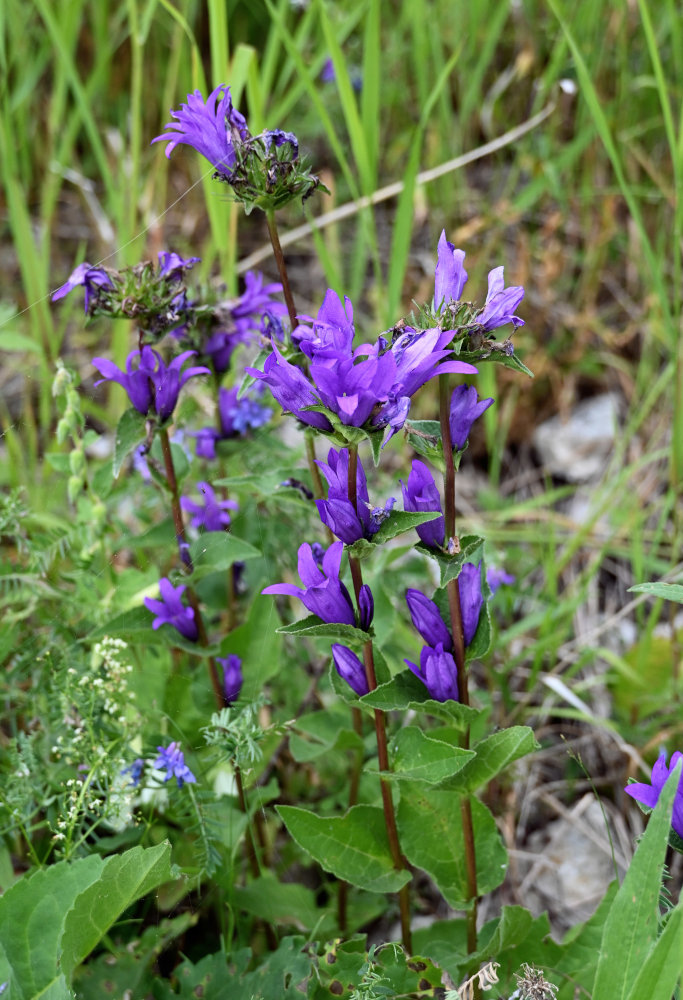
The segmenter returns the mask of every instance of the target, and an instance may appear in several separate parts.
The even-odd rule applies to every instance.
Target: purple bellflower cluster
[[[198,629],[195,620],[195,613],[193,608],[185,606],[182,602],[182,595],[186,589],[186,585],[173,586],[168,578],[164,577],[159,582],[159,588],[161,595],[161,600],[148,597],[144,597],[144,603],[147,608],[155,616],[152,626],[155,630],[166,624],[172,625],[183,637],[191,641],[196,641],[198,637]]]
[[[238,700],[243,684],[242,661],[240,657],[235,654],[230,654],[225,658],[217,658],[216,661],[222,668],[223,672],[223,693],[227,704],[232,705]]]
[[[661,793],[670,775],[683,755],[680,751],[675,751],[671,757],[670,763],[667,767],[667,754],[662,752],[653,766],[651,774],[651,783],[641,782],[633,782],[625,787],[626,793],[647,808],[652,809],[656,807]],[[674,800],[672,818],[672,826],[677,835],[683,839],[683,775],[682,773]]]
[[[230,500],[217,500],[214,489],[205,481],[197,482],[197,489],[203,499],[203,503],[197,503],[187,496],[181,496],[180,501],[181,508],[190,514],[193,527],[207,531],[224,531],[230,524],[230,517],[228,509],[238,509],[238,502]]]
[[[196,777],[185,762],[184,755],[177,742],[173,740],[168,747],[158,746],[159,755],[154,763],[154,767],[167,772],[164,781],[168,782],[172,777],[176,778],[178,788],[182,788],[184,783],[196,783]]]
[[[321,520],[339,538],[348,545],[362,538],[371,538],[376,532],[396,501],[391,497],[383,508],[373,508],[369,501],[366,475],[358,458],[356,483],[357,493],[357,510],[348,498],[348,478],[349,456],[348,449],[330,449],[327,463],[316,460],[328,483],[328,499],[315,501]]]
[[[276,298],[282,291],[282,285],[276,282],[265,284],[262,273],[249,271],[245,276],[245,289],[241,296],[227,304],[221,303],[217,311],[219,326],[211,332],[202,348],[203,355],[210,359],[216,374],[223,374],[229,369],[232,355],[238,344],[249,342],[254,336],[268,336],[272,331],[280,328],[281,321],[287,312],[285,304]]]
[[[436,604],[419,590],[409,589],[406,594],[406,599],[414,626],[426,643],[421,650],[419,666],[406,659],[406,663],[414,674],[423,682],[431,698],[437,701],[458,700],[457,668],[453,655],[453,640],[450,632],[443,620]],[[465,646],[470,644],[476,632],[483,603],[481,580],[481,564],[465,563],[458,578]]]
[[[352,344],[354,334],[352,306],[347,298],[344,307],[335,292],[329,289],[312,328],[298,328],[301,349],[310,360],[310,379],[298,367],[288,362],[275,347],[265,362],[263,372],[247,367],[248,373],[265,382],[280,405],[305,423],[323,430],[331,430],[331,420],[323,413],[306,410],[311,406],[324,406],[340,425],[373,430],[388,428],[387,440],[403,426],[409,412],[411,397],[430,379],[445,373],[476,374],[478,370],[470,364],[453,359],[447,345],[453,334],[436,328],[421,331],[406,327],[390,347],[382,336],[375,344],[364,343],[354,350]]]
[[[196,351],[186,351],[176,357],[166,366],[159,352],[148,346],[144,346],[139,350],[131,351],[126,360],[126,370],[122,371],[112,362],[104,358],[94,358],[92,363],[103,377],[93,384],[98,385],[105,381],[114,381],[121,385],[126,391],[132,404],[138,412],[147,416],[153,408],[162,422],[170,417],[176,405],[181,388],[191,377],[202,374],[211,374],[209,369],[203,366],[190,367],[181,372],[181,368],[187,359],[195,355]]]
[[[265,588],[262,594],[282,594],[299,598],[307,609],[326,623],[356,624],[354,609],[350,595],[345,585],[340,579],[340,571],[343,548],[343,542],[339,541],[332,544],[324,553],[321,565],[317,562],[310,544],[303,542],[298,551],[298,572],[304,587],[286,583],[275,584]],[[374,612],[374,602],[370,588],[366,585],[362,586],[359,599],[360,627],[367,630],[370,626]]]

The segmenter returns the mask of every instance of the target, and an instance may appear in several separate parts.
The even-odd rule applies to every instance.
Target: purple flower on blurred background
[[[639,802],[651,809],[655,808],[665,784],[676,765],[683,755],[679,750],[672,754],[669,767],[666,763],[667,756],[666,752],[662,752],[652,768],[651,777],[651,784],[636,782],[630,784],[625,787],[626,793]],[[683,838],[683,772],[674,799],[672,819],[672,826],[679,837]]]
[[[465,252],[456,248],[446,239],[445,230],[443,230],[439,240],[437,251],[437,263],[435,273],[435,288],[433,304],[435,310],[439,311],[442,305],[447,305],[452,301],[459,302],[468,276],[464,268]]]
[[[525,295],[523,286],[511,286],[505,289],[504,282],[504,267],[500,266],[490,271],[488,277],[488,292],[484,308],[476,318],[476,322],[489,331],[510,323],[517,327],[524,325],[524,321],[513,313]]]
[[[238,509],[238,502],[230,500],[216,500],[215,491],[207,482],[202,481],[197,483],[197,489],[203,497],[204,503],[195,503],[189,496],[181,496],[180,504],[183,509],[192,515],[191,524],[197,528],[202,528],[206,531],[221,531],[228,527],[230,523],[229,509]]]
[[[144,415],[148,414],[152,404],[162,421],[168,419],[174,410],[181,388],[191,377],[201,374],[210,374],[210,370],[203,366],[190,367],[181,373],[180,369],[187,359],[195,355],[196,351],[186,351],[176,357],[166,366],[159,353],[151,347],[143,346],[142,350],[130,352],[126,360],[126,371],[122,372],[114,363],[104,358],[94,358],[92,363],[104,377],[93,384],[97,386],[104,381],[115,381],[125,389],[133,406]],[[138,366],[133,369],[133,362],[137,358]]]
[[[219,178],[229,182],[237,159],[234,144],[235,140],[245,140],[250,137],[244,116],[233,107],[229,87],[221,84],[209,96],[205,102],[199,89],[187,95],[187,103],[181,104],[180,110],[171,110],[172,117],[176,119],[165,126],[168,131],[154,138],[152,142],[167,141],[166,154],[167,159],[178,144],[186,144],[191,146],[212,164]]]
[[[462,385],[455,387],[451,399],[449,422],[452,445],[454,449],[464,449],[474,421],[479,418],[488,407],[494,403],[494,398],[477,399],[477,392],[474,386]]]
[[[175,252],[169,251],[160,251],[158,254],[160,276],[172,282],[178,282],[183,279],[185,270],[190,270],[196,263],[202,260],[198,257],[193,257],[185,259]]]
[[[332,448],[328,453],[328,463],[316,460],[328,483],[328,499],[315,501],[322,521],[338,537],[347,544],[351,544],[363,537],[370,538],[379,528],[383,517],[374,514],[375,509],[370,506],[366,478],[360,458],[357,463],[356,487],[357,493],[357,510],[348,498],[348,478],[349,456],[348,449],[336,450]],[[392,498],[388,503],[390,510],[394,502]]]
[[[356,654],[349,648],[336,642],[332,646],[332,653],[335,667],[338,673],[359,697],[370,693],[364,665]]]
[[[292,149],[291,157],[295,160],[298,156],[298,140],[295,134],[278,129],[267,130],[260,134],[259,138],[263,141],[266,151],[269,152],[273,146],[278,148],[288,143]]]
[[[293,339],[307,356],[321,360],[328,356],[335,360],[338,352],[350,353],[355,333],[353,321],[353,306],[350,299],[345,296],[343,306],[337,292],[328,288],[316,318],[305,315],[298,317],[308,322],[299,325],[293,332]],[[306,325],[311,322],[312,326]]]
[[[197,441],[197,456],[213,460],[216,456],[215,445],[217,441],[231,439],[245,434],[251,429],[256,429],[270,421],[273,410],[264,406],[251,396],[246,394],[238,399],[239,387],[229,389],[221,387],[219,391],[218,407],[220,430],[214,427],[207,427],[192,433]]]
[[[198,637],[198,629],[195,620],[195,613],[193,608],[183,605],[181,598],[183,593],[187,589],[185,585],[173,586],[168,578],[163,578],[158,582],[162,600],[145,597],[143,602],[147,608],[155,616],[152,626],[155,630],[166,624],[172,625],[182,636],[191,641],[196,641]]]
[[[419,667],[408,659],[404,660],[413,673],[424,683],[431,698],[437,701],[458,700],[457,669],[454,659],[450,652],[444,650],[440,643],[434,648],[425,645],[421,651]]]
[[[225,658],[216,658],[216,662],[222,666],[223,672],[223,691],[226,702],[229,706],[238,700],[243,685],[242,664],[241,658],[235,654],[230,654]]]
[[[304,407],[319,404],[320,401],[316,395],[311,384],[300,369],[286,360],[275,346],[273,352],[266,358],[263,372],[248,366],[244,371],[268,385],[273,396],[285,411],[291,411],[301,422],[328,432],[333,428],[324,414],[311,411],[305,411]]]
[[[411,471],[406,484],[401,481],[404,506],[404,511],[417,512],[442,511],[440,494],[433,477],[426,464],[416,458],[412,463]],[[445,526],[445,521],[443,516],[416,527],[418,535],[423,543],[431,548],[442,547],[444,542]]]
[[[419,590],[412,588],[406,591],[406,599],[414,626],[428,646],[433,647],[440,645],[447,651],[452,650],[452,638],[449,630],[442,618],[436,603],[428,598]]]
[[[275,282],[264,284],[264,275],[260,272],[248,271],[245,276],[245,288],[242,294],[231,307],[231,314],[235,322],[249,320],[249,329],[260,329],[260,324],[256,322],[266,310],[275,315],[282,316],[286,315],[287,309],[286,304],[272,297],[282,293],[282,283]]]
[[[481,562],[475,566],[473,563],[464,563],[458,579],[465,646],[468,646],[472,641],[476,632],[482,607],[484,602],[482,591],[481,574]]]
[[[179,749],[178,742],[172,741],[168,747],[158,746],[159,755],[153,764],[156,769],[168,771],[164,780],[167,783],[172,777],[176,777],[178,788],[182,788],[184,783],[196,783],[196,778],[185,762],[183,752]]]
[[[495,594],[501,585],[511,585],[515,583],[516,577],[499,568],[492,566],[487,569],[486,574],[486,579],[492,594]]]
[[[300,587],[285,583],[272,585],[263,589],[262,594],[283,594],[299,598],[307,609],[325,622],[355,625],[355,618],[353,606],[348,590],[339,577],[343,548],[343,543],[339,541],[332,544],[324,554],[321,568],[316,562],[310,544],[303,542],[298,551],[298,572],[304,586]]]
[[[83,286],[85,291],[85,312],[87,316],[91,301],[97,298],[100,288],[114,288],[113,281],[104,269],[89,264],[85,262],[76,267],[66,282],[52,294],[51,301],[56,301],[62,298],[78,286]]]

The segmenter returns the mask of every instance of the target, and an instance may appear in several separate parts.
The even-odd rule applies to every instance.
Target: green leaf
[[[369,633],[350,625],[339,623],[324,623],[315,615],[310,615],[305,618],[286,626],[282,626],[276,630],[280,634],[309,637],[324,637],[337,640],[346,644],[364,644],[369,637]]]
[[[383,810],[369,805],[358,805],[349,809],[344,816],[321,817],[298,807],[278,806],[277,810],[293,839],[325,869],[340,878],[371,892],[396,892],[411,879],[408,871],[394,869],[386,830]]]
[[[460,797],[452,791],[429,789],[410,783],[404,783],[397,818],[401,847],[411,864],[421,868],[432,877],[449,905],[456,909],[467,908],[468,897]],[[483,895],[500,885],[506,875],[507,855],[492,815],[482,803],[474,797],[471,802],[475,844],[478,893]]]
[[[400,730],[393,744],[392,771],[389,777],[398,779],[424,781],[428,784],[437,784],[461,771],[471,758],[475,756],[473,751],[461,749],[441,740],[431,738],[423,733],[418,727],[408,726]]]
[[[251,882],[247,886],[234,888],[234,897],[237,907],[271,924],[281,923],[294,925],[303,931],[315,927],[321,915],[321,911],[316,904],[315,893],[304,885],[290,882],[283,883],[273,874],[269,872]]]
[[[42,353],[40,345],[31,338],[19,332],[8,330],[4,330],[0,332],[0,351],[15,352],[23,352],[36,354],[40,355]]]
[[[387,682],[378,686],[376,690],[360,699],[359,705],[388,711],[404,711],[409,708],[443,719],[460,730],[464,730],[472,724],[480,714],[478,710],[454,701],[440,702],[430,699],[423,683],[408,669],[399,674]]]
[[[72,996],[67,986],[76,965],[83,961],[126,907],[142,895],[170,878],[170,845],[166,843],[147,850],[138,847],[104,861],[96,854],[70,863],[65,861],[27,875],[12,886],[0,899],[0,945],[9,970],[11,996],[24,1000],[35,997],[59,999]]]
[[[254,700],[262,690],[266,682],[281,669],[281,652],[283,641],[273,627],[273,609],[267,602],[258,598],[252,602],[246,621],[228,634],[220,644],[219,656],[226,657],[232,652],[242,658],[244,673],[244,682],[241,696],[245,700]]]
[[[664,929],[645,961],[637,972],[635,981],[628,995],[628,1000],[652,1000],[656,983],[656,994],[659,998],[672,996],[681,971],[681,951],[680,944],[681,922],[681,905],[679,904],[669,915]]]
[[[677,790],[683,764],[680,760],[668,779],[620,888],[615,898],[605,925],[595,981],[592,992],[595,997],[609,996],[613,1000],[626,1000],[657,938],[661,880],[669,834],[674,797]]]
[[[451,555],[442,550],[431,548],[421,543],[416,546],[418,550],[436,562],[439,568],[440,576],[439,588],[445,588],[450,580],[457,579],[465,562],[478,563],[483,556],[483,540],[480,536],[468,535],[460,538],[460,552]]]
[[[406,420],[405,426],[408,442],[414,451],[433,462],[438,468],[443,468],[443,456],[440,423],[434,420],[422,420],[414,421]]]
[[[419,512],[392,511],[382,523],[379,529],[372,538],[373,544],[382,544],[419,525],[436,519],[442,515],[439,511]]]
[[[534,374],[520,359],[516,354],[508,355],[505,351],[495,350],[487,357],[478,359],[478,364],[484,361],[496,363],[522,374],[524,374],[531,378],[534,378]]]
[[[125,460],[130,453],[145,440],[147,435],[146,424],[146,418],[132,406],[124,412],[119,421],[116,429],[114,447],[114,455],[112,467],[113,478],[117,478]]]
[[[670,583],[658,582],[649,582],[636,585],[628,588],[629,592],[644,593],[659,598],[661,598],[679,603],[683,603],[683,585]]]
[[[234,563],[260,557],[261,552],[245,540],[235,537],[231,532],[211,532],[204,533],[189,546],[194,568],[190,579],[195,583],[212,573],[226,572]]]
[[[477,744],[474,748],[473,759],[469,761],[453,781],[445,784],[445,788],[472,792],[483,786],[515,760],[539,748],[531,728],[524,726],[514,726],[494,733]]]
[[[297,762],[311,761],[320,757],[334,749],[359,749],[363,747],[363,741],[349,726],[349,717],[346,711],[337,712],[333,707],[323,711],[315,712],[305,716],[296,722],[296,731],[291,731],[289,739],[289,751]]]

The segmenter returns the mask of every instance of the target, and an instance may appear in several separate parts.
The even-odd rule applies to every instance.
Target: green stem
[[[449,420],[450,402],[448,376],[442,374],[439,379],[440,421],[443,453],[445,464],[444,489],[444,507],[446,544],[449,552],[459,552],[459,541],[456,534],[455,497],[455,470]],[[477,919],[478,897],[475,847],[470,796],[466,794],[461,801],[461,815],[465,853],[466,880],[470,905],[467,912],[467,946],[469,955],[477,950]],[[454,645],[454,657],[457,670],[459,700],[465,705],[469,705],[468,679],[466,671],[464,633],[458,580],[451,580],[447,586],[450,621]],[[470,733],[467,727],[460,743],[463,749],[469,749]],[[475,985],[475,1000],[479,995],[479,988]]]
[[[283,292],[288,311],[291,329],[294,330],[297,325],[297,314],[290,285],[283,252],[280,243],[275,218],[275,214],[273,210],[268,210],[265,214],[270,238],[276,262],[283,287]]]
[[[386,730],[386,717],[383,711],[374,709],[374,718],[380,777],[380,785],[385,822],[390,849],[395,870],[408,870],[407,862],[401,851],[392,794],[391,784],[381,775],[390,771]],[[399,890],[399,903],[403,945],[408,953],[412,954],[412,940],[410,922],[410,905],[409,882]],[[349,455],[347,495],[357,513],[357,479],[358,457],[357,445],[349,445],[348,449]],[[375,690],[377,686],[372,639],[368,637],[363,647],[363,658],[369,691]],[[360,589],[363,585],[362,572],[359,560],[349,554],[349,562],[356,599],[359,608]]]

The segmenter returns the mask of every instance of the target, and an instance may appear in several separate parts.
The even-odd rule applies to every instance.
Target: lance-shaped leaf
[[[231,533],[216,531],[211,531],[204,533],[190,545],[190,552],[193,562],[194,568],[191,579],[195,582],[215,572],[225,572],[236,562],[241,562],[260,557],[260,551],[245,540],[236,537]]]
[[[410,872],[394,868],[387,835],[383,810],[369,805],[358,805],[351,808],[341,817],[321,817],[298,807],[278,806],[277,810],[293,839],[324,868],[344,880],[371,892],[396,892],[410,880]]]
[[[446,782],[443,787],[461,792],[466,790],[471,792],[485,785],[512,762],[539,748],[531,728],[523,726],[514,726],[497,732],[479,742],[474,748],[473,758],[467,762],[460,773],[451,781]]]
[[[342,623],[324,623],[315,615],[311,614],[300,620],[285,626],[279,627],[276,631],[280,634],[307,637],[321,637],[333,639],[346,644],[356,645],[364,643],[368,639],[369,634],[353,626]]]
[[[113,478],[117,477],[125,460],[130,453],[146,439],[146,418],[132,406],[123,413],[118,423],[115,434],[112,470]]]
[[[431,700],[423,683],[410,670],[406,670],[381,685],[358,701],[359,706],[386,711],[404,711],[410,708],[442,719],[462,731],[471,725],[481,713],[476,709],[451,700],[444,702]]]
[[[391,760],[392,768],[389,778],[414,781],[423,781],[429,784],[437,784],[461,771],[474,755],[473,751],[462,749],[444,741],[430,738],[419,727],[409,726],[400,730],[393,744]]]

